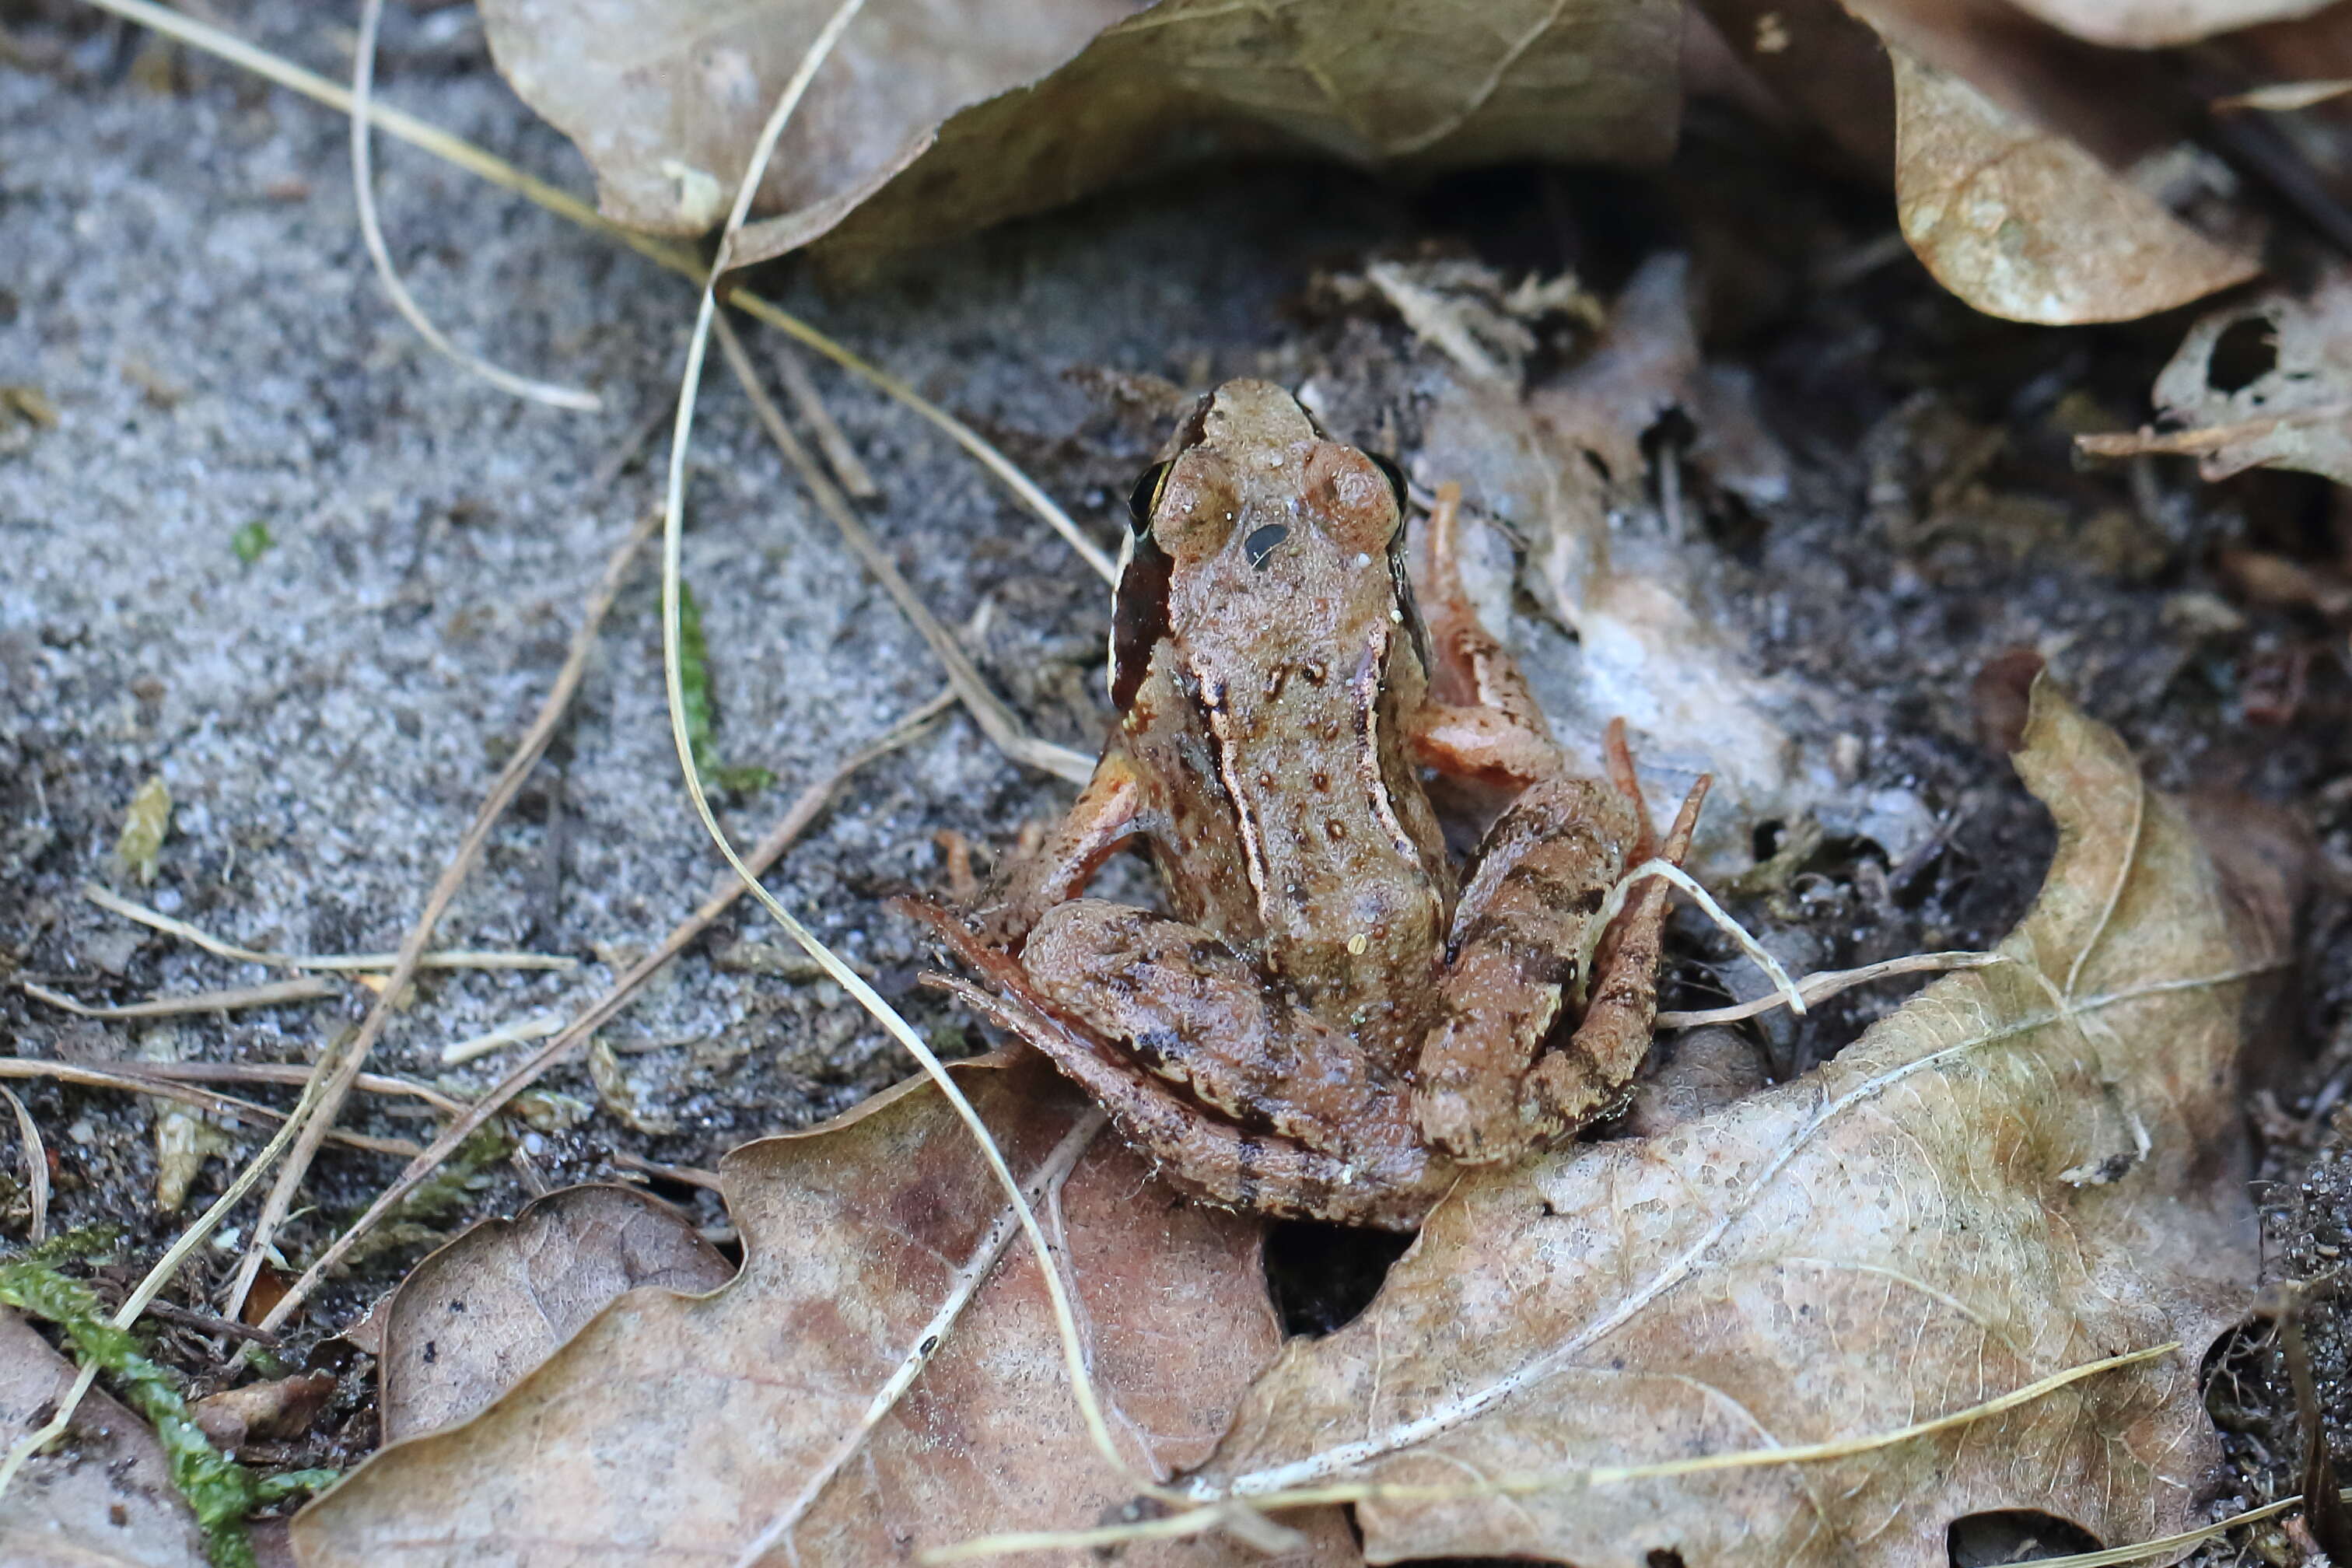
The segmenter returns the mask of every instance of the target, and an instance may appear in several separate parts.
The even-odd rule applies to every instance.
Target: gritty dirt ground
[[[344,122],[329,111],[56,5],[0,6],[0,384],[37,388],[58,417],[0,431],[0,982],[31,981],[103,1005],[271,978],[120,920],[79,895],[93,879],[247,946],[320,952],[394,948],[548,686],[604,559],[657,496],[658,461],[616,462],[674,395],[692,296],[652,265],[407,149],[379,148],[378,198],[411,287],[454,335],[499,363],[594,388],[606,408],[585,416],[520,405],[436,359],[383,302],[353,225]],[[1153,391],[1254,374],[1349,387],[1411,445],[1435,361],[1395,320],[1317,286],[1380,255],[1455,252],[1517,274],[1573,268],[1603,299],[1659,247],[1697,258],[1712,358],[1751,369],[1794,480],[1786,500],[1754,507],[1692,482],[1689,548],[1760,668],[1802,681],[1863,745],[1865,781],[1911,792],[1937,828],[1907,850],[1767,824],[1752,848],[1776,866],[1732,903],[1776,947],[1822,969],[1997,941],[2039,886],[2052,833],[2000,758],[2020,649],[2036,655],[2171,788],[2266,804],[2305,834],[2305,971],[2256,1099],[2276,1268],[2308,1278],[2343,1253],[2342,1131],[2328,1116],[2352,1065],[2352,929],[2330,868],[2352,863],[2352,755],[2341,630],[2241,593],[2215,564],[2225,548],[2326,561],[2352,544],[2352,516],[2326,484],[2266,474],[2204,488],[2184,463],[2082,468],[2071,434],[2131,424],[2183,322],[2060,331],[2005,326],[1970,313],[1887,247],[1887,203],[1701,107],[1673,171],[1637,178],[1507,170],[1407,193],[1328,168],[1266,167],[1195,175],[954,247],[851,287],[775,268],[753,282],[974,424],[1108,542],[1165,419]],[[562,735],[440,931],[447,944],[564,954],[569,973],[432,975],[377,1050],[379,1067],[463,1094],[488,1087],[515,1053],[447,1068],[445,1044],[590,999],[702,898],[717,865],[680,795],[663,710],[656,584],[642,568],[620,595]],[[568,1182],[639,1178],[616,1155],[707,1168],[734,1143],[834,1115],[906,1070],[877,1028],[741,911],[687,952],[606,1031],[624,1081],[559,1070],[528,1121],[317,1303],[291,1350],[299,1359],[384,1289],[433,1238]],[[918,639],[805,500],[731,384],[714,375],[699,405],[684,571],[706,625],[722,760],[776,778],[721,804],[738,838],[756,838],[802,785],[933,694],[940,678]],[[825,399],[887,492],[866,514],[919,590],[1039,734],[1089,751],[1100,734],[1104,587],[1071,552],[916,418],[861,384],[822,370]],[[881,899],[943,879],[942,830],[992,848],[1067,801],[1067,787],[1008,763],[960,718],[857,775],[770,884],[943,1049],[982,1043],[965,1017],[919,984],[931,952]],[[156,1210],[155,1104],[35,1081],[25,1095],[56,1156],[54,1223],[128,1227],[100,1279],[135,1280],[182,1221]],[[73,1019],[0,984],[0,1038],[20,1058],[305,1062],[368,998],[140,1025]],[[378,75],[394,102],[582,189],[578,162],[489,71],[469,9],[393,9]],[[2237,1384],[2243,1497],[2292,1490],[2294,1442],[2283,1374],[2255,1349]],[[1377,1279],[1377,1261],[1302,1229],[1276,1264],[1293,1323],[1328,1327]],[[280,1247],[299,1266],[397,1168],[383,1156],[329,1150]],[[1898,984],[1747,1035],[1776,1077],[1817,1062],[1906,994]],[[348,68],[349,35],[312,8],[267,3],[236,18],[248,37],[333,75]],[[161,775],[175,809],[152,887],[114,862],[113,842],[142,781]],[[1736,955],[1709,928],[1680,925],[1666,1005],[1709,1006]],[[372,1428],[356,1377],[329,1439],[280,1460],[356,1458]],[[363,1098],[346,1124],[386,1137],[430,1135],[400,1100]],[[2314,1329],[2326,1404],[2347,1411],[2344,1334]],[[234,1248],[209,1248],[177,1296],[205,1301],[235,1266]],[[163,1351],[201,1383],[217,1368],[210,1342],[178,1333]],[[726,1235],[711,1194],[667,1182],[657,1188]],[[189,1201],[216,1194],[231,1165],[214,1160]],[[1566,334],[1537,357],[1539,374],[1578,352]]]

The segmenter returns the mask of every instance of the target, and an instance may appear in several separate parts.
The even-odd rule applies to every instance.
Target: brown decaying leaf
[[[1036,1260],[1015,1241],[954,1321],[936,1321],[968,1268],[1015,1232],[966,1131],[933,1089],[918,1081],[875,1099],[825,1130],[745,1145],[721,1164],[747,1259],[736,1281],[699,1299],[645,1289],[623,1295],[487,1410],[466,1424],[390,1446],[297,1518],[293,1537],[304,1564],[609,1563],[619,1558],[674,1564],[727,1563],[822,1475],[829,1477],[766,1562],[859,1565],[907,1560],[916,1549],[1122,1504],[1133,1489],[1092,1453],[1070,1395]],[[1164,1477],[1206,1457],[1249,1380],[1273,1357],[1280,1336],[1261,1276],[1257,1223],[1182,1203],[1112,1136],[1089,1145],[1040,1214],[1065,1257],[1109,1419],[1138,1469]],[[969,1063],[954,1069],[1025,1182],[1056,1152],[1070,1159],[1087,1107],[1034,1060],[1012,1068]],[[887,1380],[935,1335],[931,1359],[862,1444],[846,1445]],[[1307,1521],[1311,1544],[1286,1560],[1298,1565],[1359,1562],[1336,1512]],[[1262,1562],[1236,1548],[1183,1543],[1131,1553],[1135,1564]]]
[[[2335,0],[2011,0],[2019,8],[2084,40],[2115,47],[2159,48],[2191,43],[2209,37],[2266,23],[2306,16],[2333,4]]]
[[[1280,6],[1172,0],[1144,9],[1124,0],[873,0],[850,26],[780,144],[756,211],[773,216],[743,230],[735,256],[745,261],[780,254],[825,236],[835,258],[863,258],[932,242],[1223,152],[1300,147],[1360,163],[1440,167],[1523,156],[1588,162],[1654,162],[1673,143],[1681,7],[1670,0],[1290,0]],[[620,221],[667,234],[699,234],[720,216],[771,103],[833,6],[829,0],[762,0],[718,14],[682,0],[615,0],[590,24],[544,0],[488,0],[483,18],[498,67],[530,105],[572,137],[596,173],[603,210]]]
[[[1896,198],[1900,227],[1910,246],[1940,283],[1977,309],[2004,319],[2054,325],[2126,321],[2170,309],[2256,276],[2259,258],[2206,237],[2075,142],[2004,107],[1963,78],[1925,63],[1890,43],[1896,90]]]
[[[2189,437],[2204,437],[2193,446],[2202,477],[2217,480],[2255,467],[2278,467],[2322,474],[2340,483],[2352,484],[2352,272],[2337,270],[2305,298],[2278,289],[2210,314],[2197,321],[2154,384],[2153,401],[2165,416],[2186,428],[2151,438],[2181,446]],[[2266,371],[2239,384],[2212,361],[2225,335],[2242,326],[2262,332],[2274,358]]]
[[[2116,1544],[2183,1528],[2219,1451],[2197,1384],[2200,1352],[2245,1310],[2258,1262],[2234,1068],[2248,977],[2279,962],[2278,952],[2231,926],[2210,865],[2172,802],[2147,789],[2119,738],[2084,717],[2045,681],[2038,689],[2019,771],[2059,821],[2060,845],[2038,902],[2001,948],[2016,962],[1941,979],[1821,1069],[1652,1139],[1578,1145],[1516,1171],[1471,1178],[1440,1206],[1365,1315],[1324,1341],[1294,1342],[1250,1394],[1231,1435],[1192,1484],[1246,1494],[1335,1479],[1444,1486],[1866,1436],[1967,1407],[2065,1368],[2176,1340],[2182,1347],[2157,1361],[2100,1374],[1975,1425],[1848,1458],[1496,1497],[1367,1501],[1358,1509],[1370,1559],[1522,1553],[1595,1568],[1642,1568],[1661,1549],[1705,1564],[1943,1564],[1951,1521],[1987,1509],[2043,1510]]]
[[[48,1454],[33,1458],[0,1499],[0,1561],[15,1568],[205,1568],[204,1542],[190,1509],[171,1481],[168,1459],[147,1425],[100,1389],[85,1394],[65,1440]],[[78,1373],[17,1313],[0,1308],[0,1446],[13,1445],[47,1423]]]
[[[382,1434],[386,1444],[442,1427],[471,1415],[548,1358],[614,1299],[640,1285],[695,1295],[717,1289],[736,1270],[677,1211],[636,1189],[590,1184],[561,1190],[530,1203],[513,1217],[479,1224],[416,1266],[376,1316],[382,1342],[379,1369]]]
[[[232,1453],[249,1442],[287,1440],[302,1435],[322,1411],[338,1384],[331,1373],[314,1372],[251,1384],[211,1394],[192,1404],[191,1415],[215,1447]]]
[[[1654,791],[1674,799],[1703,771],[1717,780],[1700,825],[1693,870],[1704,880],[1748,868],[1757,823],[1816,816],[1834,831],[1872,837],[1898,858],[1933,829],[1928,814],[1907,791],[1848,788],[1832,773],[1819,705],[1790,679],[1759,676],[1749,648],[1726,634],[1736,619],[1714,613],[1706,588],[1650,500],[1643,437],[1669,409],[1682,409],[1699,431],[1691,459],[1723,488],[1767,499],[1787,485],[1786,469],[1765,459],[1733,383],[1703,373],[1685,258],[1654,257],[1627,282],[1593,351],[1566,376],[1527,395],[1469,374],[1449,378],[1433,397],[1414,472],[1424,484],[1462,483],[1475,531],[1484,517],[1498,519],[1527,540],[1527,588],[1580,639],[1575,653],[1552,662],[1570,676],[1538,691],[1570,752],[1597,759],[1606,723],[1622,716],[1634,731],[1635,752]],[[1484,607],[1489,625],[1509,626],[1509,595],[1495,591]]]

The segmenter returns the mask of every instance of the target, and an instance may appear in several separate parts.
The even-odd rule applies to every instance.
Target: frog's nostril
[[[1244,541],[1244,549],[1250,564],[1255,569],[1263,570],[1271,553],[1287,536],[1289,529],[1286,524],[1268,523],[1252,531]]]

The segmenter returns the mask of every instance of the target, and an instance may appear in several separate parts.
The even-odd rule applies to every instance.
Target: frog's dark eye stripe
[[[1139,537],[1147,531],[1172,465],[1171,461],[1162,461],[1149,468],[1139,477],[1129,497],[1129,507],[1133,532]]]
[[[1391,486],[1400,515],[1403,515],[1409,509],[1407,482],[1402,469],[1392,459],[1378,454],[1365,453],[1366,457],[1382,472]]]

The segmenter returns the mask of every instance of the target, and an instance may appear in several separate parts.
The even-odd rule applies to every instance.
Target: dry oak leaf
[[[387,1443],[453,1424],[474,1414],[547,1359],[616,1296],[642,1285],[693,1295],[715,1289],[734,1276],[735,1269],[678,1212],[641,1191],[614,1185],[584,1184],[536,1198],[513,1216],[478,1225],[416,1265],[382,1310],[379,1379],[382,1436]]]
[[[293,1543],[308,1565],[728,1563],[781,1519],[792,1520],[763,1562],[865,1566],[906,1560],[918,1549],[1120,1504],[1134,1487],[1095,1456],[1076,1412],[1040,1272],[965,1129],[934,1089],[919,1079],[876,1098],[826,1128],[740,1147],[720,1166],[747,1258],[735,1281],[699,1298],[649,1288],[628,1291],[470,1422],[391,1445],[296,1518]],[[1150,1174],[1044,1063],[953,1069],[1035,1199],[1074,1291],[1096,1378],[1129,1464],[1160,1479],[1204,1458],[1281,1338],[1261,1273],[1257,1222],[1187,1205]],[[1360,1562],[1336,1512],[1307,1521],[1308,1544],[1277,1562],[1311,1568]],[[1133,1555],[1139,1564],[1262,1562],[1234,1547],[1174,1544]],[[895,1375],[918,1368],[897,1398],[872,1411]]]
[[[1682,10],[1673,0],[1279,0],[1246,5],[1198,0],[872,0],[850,25],[782,137],[735,258],[749,263],[829,237],[825,250],[841,261],[922,246],[1223,153],[1300,147],[1362,164],[1435,168],[1513,157],[1650,163],[1669,152],[1679,109],[1676,68]],[[602,208],[618,221],[664,233],[699,234],[721,217],[771,105],[834,6],[830,0],[757,0],[715,11],[687,0],[606,0],[587,17],[551,0],[485,0],[484,23],[496,64],[527,102],[573,140],[596,174]]]
[[[2200,1352],[2246,1310],[2258,1264],[2235,1066],[2247,985],[2280,956],[2231,924],[2210,864],[2173,802],[2147,788],[2121,742],[2042,682],[2017,766],[2058,821],[2060,845],[2037,903],[2000,949],[2015,962],[1941,979],[1819,1069],[1656,1137],[1572,1146],[1515,1171],[1469,1178],[1438,1207],[1364,1315],[1324,1341],[1293,1343],[1254,1389],[1215,1458],[1189,1483],[1204,1495],[1257,1495],[1341,1479],[1453,1489],[1445,1500],[1372,1499],[1357,1506],[1369,1560],[1523,1554],[1593,1568],[1642,1568],[1665,1552],[1695,1564],[1944,1564],[1948,1525],[1980,1510],[2042,1510],[2116,1544],[2184,1528],[2220,1451],[2198,1388]],[[2074,1366],[2178,1341],[2168,1355],[2080,1380],[1999,1415],[1847,1458],[1477,1497],[1477,1482],[1860,1437],[1964,1410]]]
[[[2174,216],[2158,198],[2113,171],[2082,146],[2003,106],[1962,77],[1924,62],[1890,42],[1896,92],[1895,184],[1899,225],[1906,241],[1939,283],[1980,311],[2014,321],[2055,325],[2127,321],[2171,309],[2258,275],[2259,258],[2209,238]]]
[[[84,1397],[62,1442],[31,1459],[0,1499],[0,1563],[20,1568],[201,1568],[207,1563],[204,1540],[190,1507],[172,1481],[168,1458],[148,1425],[102,1390],[93,1387]],[[0,1447],[10,1447],[47,1424],[79,1373],[76,1367],[15,1311],[0,1308]]]
[[[2202,478],[2219,480],[2256,466],[2278,467],[2322,474],[2340,483],[2352,484],[2352,275],[2337,270],[2305,298],[2275,290],[2207,315],[2194,325],[2155,384],[2152,399],[2169,423],[2187,426],[2146,443],[2150,448],[2195,451]],[[2242,380],[2214,363],[2216,351],[2231,333],[2258,332],[2270,360],[2261,374]]]
[[[2161,48],[2193,43],[2210,36],[2269,23],[2306,16],[2333,4],[2335,0],[2011,0],[2018,8],[2080,38],[2104,46],[2121,48]]]

